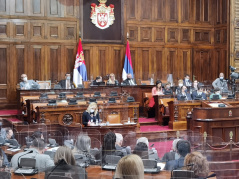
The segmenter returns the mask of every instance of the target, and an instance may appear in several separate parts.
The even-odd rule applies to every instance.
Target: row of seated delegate
[[[111,170],[116,170],[115,175],[120,177],[125,174],[130,175],[139,174],[138,178],[143,178],[144,172],[157,173],[164,169],[170,171],[176,169],[180,169],[185,165],[189,165],[191,161],[190,158],[196,157],[200,158],[200,161],[195,161],[194,165],[198,165],[189,170],[194,170],[191,176],[202,177],[207,177],[209,173],[208,164],[206,158],[199,153],[195,152],[191,153],[191,147],[188,141],[182,139],[173,141],[173,151],[165,154],[161,161],[159,158],[157,153],[154,149],[150,149],[148,139],[144,137],[138,139],[133,151],[130,146],[123,147],[123,136],[119,133],[109,132],[104,135],[104,139],[101,147],[97,148],[92,148],[92,144],[91,137],[83,133],[77,136],[75,144],[73,140],[64,140],[64,147],[59,147],[54,139],[49,139],[49,144],[46,148],[43,133],[39,131],[35,131],[31,136],[26,136],[27,144],[26,148],[12,156],[10,164],[7,160],[6,154],[7,152],[3,147],[1,152],[4,159],[3,165],[5,165],[12,168],[16,174],[31,174],[35,172],[45,172],[45,176],[49,177],[51,175],[59,175],[59,173],[70,173],[72,178],[86,178],[87,176],[86,168],[92,165],[100,165],[102,169]],[[18,145],[13,137],[13,132],[9,129],[5,129],[5,136],[2,134],[3,143],[9,143],[12,145]],[[130,162],[135,162],[136,168],[134,167],[129,171],[124,167],[126,160],[134,160]],[[130,171],[132,170],[139,170],[137,171]]]

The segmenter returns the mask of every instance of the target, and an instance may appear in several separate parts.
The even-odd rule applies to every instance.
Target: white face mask
[[[202,95],[202,92],[198,92],[198,95]]]
[[[180,87],[182,87],[184,85],[180,83],[179,86]]]
[[[220,80],[223,80],[224,78],[225,77],[220,77]]]
[[[28,78],[27,80],[27,77],[24,77],[23,80],[25,82],[27,82]]]
[[[68,77],[65,79],[70,80],[70,76],[66,76]]]
[[[215,94],[219,95],[220,93],[220,91],[216,92]]]
[[[90,112],[93,113],[94,111],[94,109],[91,109]]]

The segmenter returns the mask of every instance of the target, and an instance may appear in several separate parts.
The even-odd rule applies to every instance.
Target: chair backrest
[[[84,88],[89,88],[91,83],[90,81],[86,81],[82,82],[84,83]]]
[[[141,85],[150,85],[150,80],[142,80],[141,83]]]
[[[164,98],[159,100],[159,104],[162,104],[166,107],[168,107],[168,102],[173,101],[174,101],[174,98]]]
[[[112,155],[106,155],[105,160],[105,161],[107,164],[111,164],[115,165],[118,164],[118,163],[121,158],[120,156]]]
[[[143,159],[142,162],[143,160],[144,168],[150,169],[151,168],[157,168],[157,161],[153,159]]]
[[[49,81],[35,81],[40,85],[40,89],[51,89],[51,80],[47,80]]]
[[[120,123],[120,114],[108,114],[107,117],[107,122],[111,123],[109,124]]]

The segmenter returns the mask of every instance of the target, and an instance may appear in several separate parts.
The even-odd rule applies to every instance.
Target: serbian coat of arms
[[[95,3],[92,3],[91,6],[91,17],[92,23],[96,25],[95,26],[101,29],[105,29],[107,28],[114,23],[115,18],[114,13],[114,6],[115,5],[111,4],[107,7],[105,3],[108,1],[106,0],[99,0],[100,3],[98,7]]]

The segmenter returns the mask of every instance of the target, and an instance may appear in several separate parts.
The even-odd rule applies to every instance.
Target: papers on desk
[[[158,167],[162,168],[159,170],[164,170],[164,168],[166,164],[167,163],[157,163],[157,167]]]
[[[132,122],[134,123],[130,122],[132,123],[125,122],[127,123],[124,123],[124,125],[136,125],[136,123]]]
[[[15,151],[19,151],[22,150],[18,148],[16,149],[10,148],[6,150],[14,152],[17,152]]]
[[[122,126],[124,124],[118,123],[111,124],[101,123],[100,126]]]
[[[218,106],[221,104],[225,104],[223,103],[209,103],[209,106],[213,107],[214,108],[220,107]]]
[[[60,147],[54,147],[46,150],[49,151],[56,152],[56,150]]]

